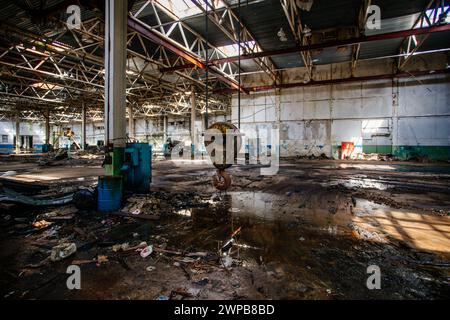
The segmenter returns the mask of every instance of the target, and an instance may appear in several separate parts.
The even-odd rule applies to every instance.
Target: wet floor
[[[72,223],[60,223],[57,233],[61,237],[68,237],[81,245],[74,259],[81,260],[106,255],[111,260],[103,266],[84,265],[84,291],[66,292],[63,269],[73,260],[31,269],[24,267],[45,257],[45,252],[58,238],[45,239],[46,243],[33,251],[22,250],[25,244],[41,243],[43,235],[3,237],[2,247],[7,246],[12,250],[2,250],[1,267],[5,274],[13,274],[14,278],[2,277],[2,293],[10,298],[129,299],[154,299],[161,295],[169,296],[180,288],[200,290],[189,299],[417,299],[450,298],[450,258],[448,250],[450,235],[450,212],[449,179],[433,170],[400,172],[386,168],[386,163],[363,168],[357,163],[331,170],[329,162],[284,162],[277,176],[260,176],[257,168],[234,167],[231,171],[233,182],[229,192],[218,194],[211,186],[212,169],[204,164],[181,165],[165,162],[155,164],[151,194],[163,214],[158,221],[80,215],[75,222],[76,232]],[[164,251],[145,260],[135,253],[122,255],[112,251],[112,244],[145,241]],[[229,254],[233,264],[226,269],[222,264],[220,249],[237,228],[241,229]],[[369,290],[366,285],[368,275],[367,268],[372,265],[380,266],[382,290]],[[206,252],[208,257],[192,258],[184,253]],[[30,291],[39,282],[45,290]],[[88,240],[94,234],[96,241]],[[146,271],[149,266],[156,270]]]
[[[352,226],[355,215],[370,215],[373,209],[381,210],[381,206],[369,201],[357,199],[354,208],[343,206],[330,210],[329,204],[311,210],[296,194],[281,195],[252,192],[232,192],[221,197],[212,207],[183,209],[168,221],[170,226],[182,223],[184,230],[169,237],[171,246],[181,243],[185,246],[217,251],[237,228],[241,228],[242,232],[231,254],[234,258],[245,261],[251,265],[271,266],[294,283],[301,284],[303,294],[287,289],[285,298],[344,298],[418,298],[430,296],[445,297],[449,296],[448,283],[448,269],[445,262],[433,270],[433,264],[422,258],[439,260],[443,256],[434,256],[419,250],[431,248],[417,246],[417,257],[408,248],[388,243],[389,233],[383,234],[387,230],[366,231],[360,236]],[[384,273],[385,287],[382,292],[369,291],[366,286],[367,267],[371,265],[379,265]],[[450,235],[448,228],[443,234],[437,234],[438,238],[444,239]],[[438,253],[444,247],[446,242],[441,242],[440,246],[435,248]],[[434,279],[437,283],[427,283],[425,279]],[[268,272],[276,275],[277,271]],[[421,290],[416,290],[420,283]],[[399,259],[403,254],[407,257]]]

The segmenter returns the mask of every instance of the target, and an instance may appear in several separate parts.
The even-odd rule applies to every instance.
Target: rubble
[[[77,247],[75,243],[62,243],[52,248],[50,258],[50,260],[54,262],[59,261],[65,259],[73,254],[77,251]]]
[[[17,192],[7,188],[3,188],[4,193],[0,195],[0,202],[9,202],[22,204],[27,205],[37,206],[64,205],[72,202],[73,194],[71,194],[60,196],[49,196],[45,197],[41,196],[26,196]]]
[[[439,297],[440,279],[433,283],[403,276],[409,272],[419,271],[428,276],[449,265],[445,259],[416,257],[414,252],[386,238],[383,243],[384,234],[370,232],[361,224],[354,222],[361,214],[361,198],[375,198],[372,190],[365,192],[356,191],[336,182],[337,168],[321,168],[305,179],[311,170],[311,165],[297,170],[296,165],[289,168],[289,174],[259,178],[257,174],[246,179],[252,182],[251,187],[245,183],[227,193],[201,192],[194,188],[190,176],[179,174],[173,190],[165,190],[156,183],[148,195],[126,194],[121,212],[109,215],[71,204],[56,206],[28,206],[24,213],[20,204],[1,203],[1,219],[2,237],[25,248],[10,264],[16,275],[25,272],[17,279],[4,276],[4,295],[15,290],[17,293],[9,298],[18,298],[23,290],[17,289],[20,285],[30,289],[31,273],[45,275],[51,280],[53,274],[71,264],[79,265],[89,282],[95,284],[111,281],[107,286],[114,287],[117,278],[125,275],[127,279],[120,291],[110,293],[113,298],[127,297],[153,299],[238,299],[299,298],[324,299],[345,295],[352,298],[372,298],[366,290],[359,289],[352,284],[365,269],[361,266],[383,259],[386,276],[395,280],[386,293],[390,298],[401,292],[402,297],[414,298],[419,294],[399,290],[420,282],[424,287],[421,293],[428,297]],[[25,298],[48,297],[48,293],[32,290]],[[100,293],[87,290],[77,294],[82,298],[94,298]],[[233,176],[248,177],[248,171],[235,171]],[[320,174],[326,175],[326,182],[313,180]],[[331,281],[338,281],[338,285],[328,294]],[[190,187],[187,192],[177,188],[184,183]],[[55,281],[48,286],[52,290],[59,290]],[[396,195],[395,200],[399,208],[405,207]],[[42,193],[37,191],[32,197],[41,200]],[[55,183],[51,192],[64,187]],[[295,184],[295,190],[286,189],[288,184]],[[351,177],[347,168],[343,179]],[[352,213],[347,209],[350,205],[354,207]],[[145,216],[158,218],[145,220]],[[387,203],[388,190],[384,196]],[[96,191],[90,188],[90,195]],[[434,268],[428,274],[427,268]]]
[[[146,247],[142,249],[141,248],[140,254],[142,258],[145,258],[152,254],[153,250],[153,246],[151,245],[150,245]]]

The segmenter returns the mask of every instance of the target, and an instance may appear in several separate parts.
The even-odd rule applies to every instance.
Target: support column
[[[134,137],[135,133],[134,128],[134,124],[133,109],[133,105],[131,104],[129,104],[128,108],[129,112],[128,127],[128,137],[130,138]]]
[[[190,130],[191,136],[191,155],[194,156],[197,145],[195,128],[196,114],[196,98],[194,89],[193,85],[191,92],[191,126]]]
[[[120,174],[120,170],[123,163],[124,150],[126,143],[126,117],[125,113],[126,103],[125,99],[126,93],[126,49],[127,45],[126,41],[127,29],[127,0],[105,0],[105,101],[105,142],[110,153],[105,166],[107,174]]]
[[[81,149],[84,150],[85,150],[86,142],[86,108],[85,103],[86,102],[82,101],[82,115],[81,134]]]
[[[164,115],[163,118],[163,139],[164,139],[163,143],[166,143],[168,137],[167,132],[168,124],[168,120],[167,115]]]
[[[50,144],[50,110],[48,109],[46,110],[45,121],[45,144]]]
[[[17,112],[15,120],[15,128],[16,134],[15,132],[16,138],[16,142],[15,146],[16,154],[19,154],[20,152],[20,146],[21,142],[20,135],[20,112]]]

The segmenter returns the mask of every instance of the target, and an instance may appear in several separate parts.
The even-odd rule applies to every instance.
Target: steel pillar
[[[45,119],[45,144],[50,144],[50,110],[48,109],[46,110]]]
[[[20,116],[20,112],[17,112],[15,120],[15,131],[16,139],[15,148],[16,154],[19,154],[20,152]]]
[[[124,150],[126,143],[126,118],[125,111],[126,103],[125,99],[126,95],[126,49],[127,45],[126,41],[127,35],[127,0],[105,0],[105,101],[105,140],[112,159],[106,168],[107,174],[111,174],[115,175],[120,174],[120,170],[123,163]]]
[[[190,129],[191,135],[191,149],[194,154],[197,147],[196,135],[195,131],[196,111],[196,98],[194,88],[195,90],[194,85],[191,89],[191,131]]]
[[[82,114],[81,133],[81,149],[84,150],[85,150],[86,142],[86,108],[85,103],[86,102],[82,101]]]
[[[129,113],[128,124],[128,137],[131,139],[135,134],[134,126],[133,105],[131,104],[129,104],[128,109]]]
[[[167,115],[164,115],[163,118],[163,144],[166,143],[168,137],[167,132],[168,123],[168,119]]]

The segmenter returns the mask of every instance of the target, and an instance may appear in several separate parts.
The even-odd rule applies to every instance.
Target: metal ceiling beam
[[[445,24],[444,22],[450,11],[450,7],[446,8],[445,1],[441,0],[431,0],[421,13],[413,25],[411,29],[435,26]],[[417,52],[423,44],[428,38],[430,34],[425,34],[420,36],[412,35],[405,37],[401,44],[400,49],[400,55],[397,66],[399,70],[402,70],[411,59],[415,52]]]
[[[174,53],[181,58],[188,61],[191,65],[203,69],[207,69],[210,74],[214,75],[217,79],[233,88],[238,88],[245,93],[234,78],[235,72],[234,73],[229,63],[220,69],[215,66],[206,66],[205,59],[206,55],[212,56],[214,54],[224,57],[227,56],[217,48],[213,46],[209,43],[182,21],[171,11],[156,0],[149,0],[142,6],[151,6],[153,11],[160,25],[155,27],[150,26],[136,18],[141,11],[140,8],[134,16],[129,16],[128,21],[129,28],[137,32],[156,44]],[[162,12],[173,20],[170,28],[166,31],[159,21],[161,21],[158,10]],[[172,38],[175,30],[179,31],[183,39],[183,43],[178,42]],[[187,33],[188,33],[195,39],[190,42]],[[209,48],[213,49],[213,54],[208,53]],[[197,54],[193,51],[197,46]]]
[[[293,0],[280,0],[282,7],[289,24],[292,33],[298,46],[304,46],[310,44],[308,38],[304,33],[304,30],[298,8],[296,2]],[[302,60],[307,70],[310,80],[312,78],[313,62],[310,51],[308,50],[299,52]]]
[[[365,27],[367,23],[368,13],[368,9],[371,4],[371,0],[360,0],[362,1],[358,17],[358,34],[359,36],[363,34]],[[352,49],[351,73],[353,75],[356,69],[360,53],[361,45],[361,43],[357,43],[359,44],[354,45]]]
[[[311,80],[309,83],[302,82],[288,83],[247,87],[245,88],[250,92],[256,92],[267,91],[277,89],[285,89],[299,87],[319,86],[324,85],[330,85],[344,83],[359,82],[380,80],[384,80],[396,78],[404,78],[435,75],[444,74],[450,74],[450,69],[444,69],[440,70],[433,70],[425,71],[409,72],[394,74],[389,74],[370,76],[358,77],[354,77],[339,79],[322,80],[318,81]],[[236,92],[229,89],[222,89],[219,93],[231,93]]]
[[[419,35],[442,32],[446,31],[450,31],[450,25],[444,25],[440,26],[435,26],[417,29],[405,30],[369,36],[364,36],[342,40],[338,40],[315,44],[296,47],[285,49],[267,51],[249,54],[244,55],[212,60],[209,62],[212,64],[221,64],[227,62],[233,62],[239,60],[248,60],[262,57],[284,55],[307,51],[343,46],[347,46],[370,42],[392,39],[402,38],[414,35]]]
[[[392,39],[401,38],[414,35],[420,35],[441,32],[450,30],[450,25],[444,25],[442,26],[434,26],[420,29],[406,30],[369,36],[363,36],[349,39],[332,41],[328,42],[303,46],[293,48],[269,51],[258,53],[243,55],[240,57],[241,60],[254,59],[258,57],[290,54],[305,51],[315,50],[334,47],[354,45],[356,44]],[[238,56],[216,60],[212,60],[211,63],[216,64],[227,62],[235,61],[239,59]]]
[[[257,40],[244,24],[240,18],[232,9],[228,2],[224,0],[209,1],[195,0],[189,0],[193,3],[204,13],[208,15],[208,19],[228,37],[235,45],[239,45],[243,53],[261,52],[262,50]],[[257,64],[266,74],[270,76],[273,81],[277,81],[277,75],[275,71],[275,65],[270,58],[259,58],[255,60]],[[207,13],[205,3],[210,8]],[[204,2],[201,5],[200,1]]]

